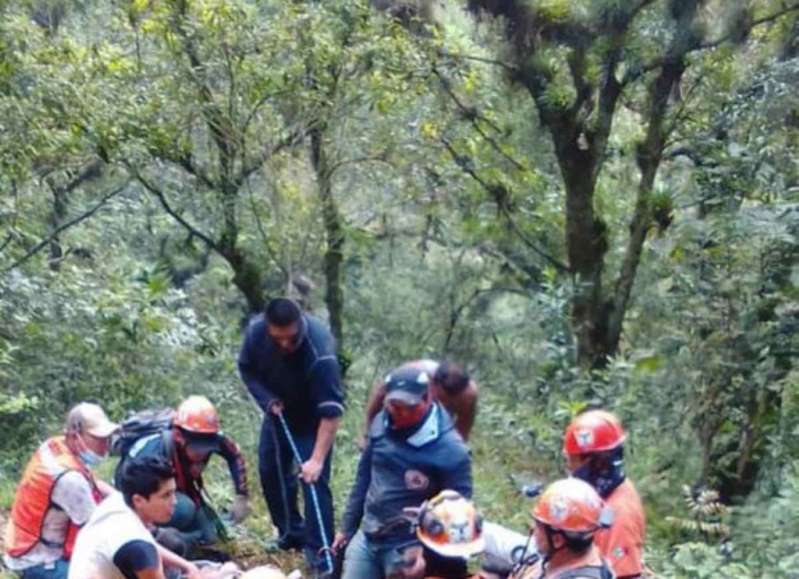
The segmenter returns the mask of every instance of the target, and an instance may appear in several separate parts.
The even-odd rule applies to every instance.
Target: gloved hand
[[[235,524],[241,523],[251,512],[251,508],[248,496],[239,494],[235,496],[232,507],[232,517]]]

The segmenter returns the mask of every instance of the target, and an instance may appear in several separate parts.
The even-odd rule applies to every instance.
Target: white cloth
[[[135,512],[126,505],[121,494],[117,492],[108,497],[97,507],[87,523],[79,533],[71,560],[68,579],[126,579],[113,562],[118,550],[127,543],[138,540],[150,543],[157,548],[154,538]]]
[[[511,530],[495,523],[485,522],[483,526],[483,536],[485,547],[483,552],[486,563],[500,564],[504,567],[510,568],[517,562],[523,553],[529,555],[538,552],[534,538]]]
[[[27,553],[20,557],[4,556],[4,563],[11,570],[20,571],[34,566],[55,562],[63,557],[63,545],[65,541],[70,520],[75,524],[80,526],[86,523],[96,506],[94,501],[92,488],[85,476],[76,471],[68,471],[58,479],[51,494],[51,501],[55,506],[51,506],[45,514],[42,526],[42,537],[49,545],[40,541]]]

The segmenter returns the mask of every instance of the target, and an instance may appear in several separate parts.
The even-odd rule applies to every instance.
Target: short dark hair
[[[461,365],[447,361],[443,361],[439,365],[432,379],[447,392],[453,394],[461,393],[467,387],[470,381],[470,376]]]
[[[279,327],[285,327],[299,320],[301,316],[301,310],[298,304],[289,298],[281,297],[270,300],[267,304],[264,311],[267,323]]]
[[[147,499],[153,494],[157,492],[164,482],[176,476],[171,463],[164,458],[159,456],[132,457],[125,461],[119,478],[118,485],[128,506],[133,506],[132,500],[134,495],[139,495]]]

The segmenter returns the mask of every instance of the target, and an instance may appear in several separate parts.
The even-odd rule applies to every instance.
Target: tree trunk
[[[343,298],[341,267],[343,260],[344,235],[341,217],[332,190],[332,175],[325,149],[323,129],[315,128],[310,133],[311,159],[316,176],[318,191],[322,207],[326,241],[326,248],[323,260],[326,284],[325,295],[325,301],[328,311],[331,331],[337,343],[337,349],[340,353],[343,348]]]
[[[607,311],[602,298],[602,275],[607,244],[605,224],[595,214],[593,204],[595,184],[591,174],[591,166],[584,163],[584,155],[572,152],[562,158],[562,169],[566,191],[566,241],[574,292],[571,307],[571,321],[576,340],[578,364],[584,368],[594,368],[604,365],[607,356],[615,350],[615,345],[607,341]]]

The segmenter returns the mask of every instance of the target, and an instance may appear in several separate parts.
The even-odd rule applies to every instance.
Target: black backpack
[[[139,411],[131,415],[121,423],[120,428],[111,441],[110,454],[125,458],[136,441],[146,436],[167,430],[171,427],[174,414],[174,410],[170,408],[162,408]]]

